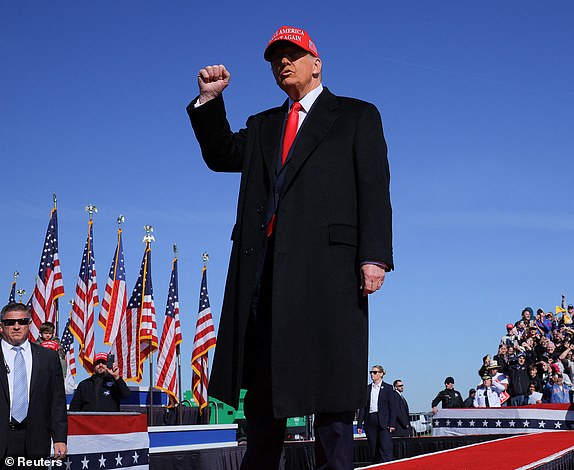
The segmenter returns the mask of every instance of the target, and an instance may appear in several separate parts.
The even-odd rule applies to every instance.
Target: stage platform
[[[354,468],[385,469],[472,469],[488,467],[498,470],[517,469],[574,470],[574,410],[571,405],[541,405],[536,407],[516,408],[444,410],[433,418],[433,436],[405,438],[393,438],[393,450],[396,462],[369,466],[371,459],[366,439],[363,435],[354,435]],[[69,413],[69,443],[71,470],[89,468],[84,465],[107,465],[116,462],[137,462],[140,468],[186,470],[239,470],[246,446],[238,442],[238,424],[212,425],[172,425],[177,415],[174,410],[158,409],[164,413],[163,420],[159,414],[153,423],[164,425],[149,426],[148,416],[141,412],[146,408],[133,404],[135,413]],[[280,470],[314,470],[314,442],[309,440],[285,442]],[[193,417],[186,415],[186,421]]]
[[[246,448],[243,444],[234,447],[206,448],[196,448],[195,450],[162,452],[150,449],[150,469],[157,470],[168,468],[175,470],[238,470]],[[456,448],[462,446],[485,442],[503,437],[498,435],[481,435],[477,436],[441,437],[399,438],[393,439],[394,454],[396,458],[402,459]],[[314,441],[291,441],[285,443],[280,470],[311,470],[315,469],[314,446]],[[355,468],[364,467],[370,463],[369,449],[365,438],[359,438],[354,440],[354,456]]]
[[[455,449],[387,463],[363,467],[370,470],[418,470],[422,469],[445,470],[482,470],[486,468],[492,468],[498,470],[526,470],[530,469],[545,470],[570,470],[574,468],[574,431],[548,431],[503,438],[492,441],[462,447]]]

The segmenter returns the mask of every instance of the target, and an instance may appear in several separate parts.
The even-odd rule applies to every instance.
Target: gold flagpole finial
[[[120,214],[117,218],[118,230],[121,230],[122,226],[122,225],[125,221],[125,217],[124,216]]]
[[[20,273],[17,271],[16,270],[13,274],[14,282],[16,281]]]
[[[55,191],[53,194],[53,203],[54,209],[57,209],[57,197]]]
[[[173,246],[174,258],[178,258],[178,252],[177,243],[174,243]]]
[[[208,266],[207,265],[208,260],[209,262],[209,254],[206,252],[204,252],[202,256],[203,261],[204,263],[204,267]]]
[[[149,225],[145,225],[144,228],[146,234],[143,239],[143,241],[147,243],[152,241],[155,242],[155,239],[153,235],[152,234],[153,230],[153,226]]]
[[[22,297],[27,294],[25,289],[19,289],[15,292],[18,294],[19,298],[19,303],[22,303]]]
[[[89,214],[89,220],[93,220],[93,213],[97,213],[98,211],[97,207],[96,206],[92,204],[88,204],[85,208],[85,212],[88,212]]]

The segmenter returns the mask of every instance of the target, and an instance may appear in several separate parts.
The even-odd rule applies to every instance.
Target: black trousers
[[[28,459],[35,459],[46,458],[49,456],[31,455],[26,451],[26,428],[24,427],[13,428],[11,427],[8,432],[8,438],[6,455],[0,462],[0,470],[11,470],[17,468],[24,468],[37,469],[41,468],[45,469],[47,467],[31,466],[22,467],[18,465],[18,457],[25,457]],[[14,459],[12,464],[8,466],[7,461],[10,457]]]
[[[386,428],[380,426],[378,415],[377,413],[369,413],[366,422],[365,430],[369,446],[372,462],[373,463],[387,462],[394,460],[392,438],[390,431]]]
[[[271,383],[271,333],[272,329],[271,298],[273,284],[272,273],[272,263],[274,244],[274,236],[268,240],[266,254],[261,272],[260,281],[255,293],[245,340],[245,363],[244,374],[247,393],[245,397],[244,408],[247,424],[247,448],[240,470],[277,470],[280,465],[286,426],[286,418],[275,418],[273,410],[273,401]],[[339,413],[319,413],[315,415],[315,458],[317,470],[353,470],[353,411]]]

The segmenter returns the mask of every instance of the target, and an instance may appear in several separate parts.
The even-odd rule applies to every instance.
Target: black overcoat
[[[335,96],[325,88],[309,112],[292,147],[277,209],[273,271],[271,352],[273,406],[276,418],[312,413],[356,410],[364,401],[365,389],[363,384],[368,352],[368,302],[361,294],[360,265],[364,262],[383,262],[392,270],[391,212],[387,152],[379,113],[374,105],[354,99]],[[245,129],[235,133],[230,130],[221,96],[195,108],[193,101],[188,107],[188,112],[205,161],[213,171],[241,172],[241,179],[236,222],[232,232],[233,243],[209,391],[210,395],[237,407],[242,378],[245,333],[267,231],[268,211],[276,174],[287,104],[250,117]]]

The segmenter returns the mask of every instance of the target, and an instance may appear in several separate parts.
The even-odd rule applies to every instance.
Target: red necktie
[[[282,147],[282,165],[284,165],[288,154],[297,134],[299,118],[299,112],[302,107],[299,101],[295,101],[291,106],[288,116],[284,132]],[[268,226],[267,236],[269,237],[273,233],[276,223],[276,216],[274,212]]]
[[[284,164],[290,149],[297,133],[298,124],[299,120],[299,112],[302,106],[301,106],[300,102],[295,101],[292,105],[288,114],[287,122],[285,128],[283,141],[282,148],[282,164]]]

